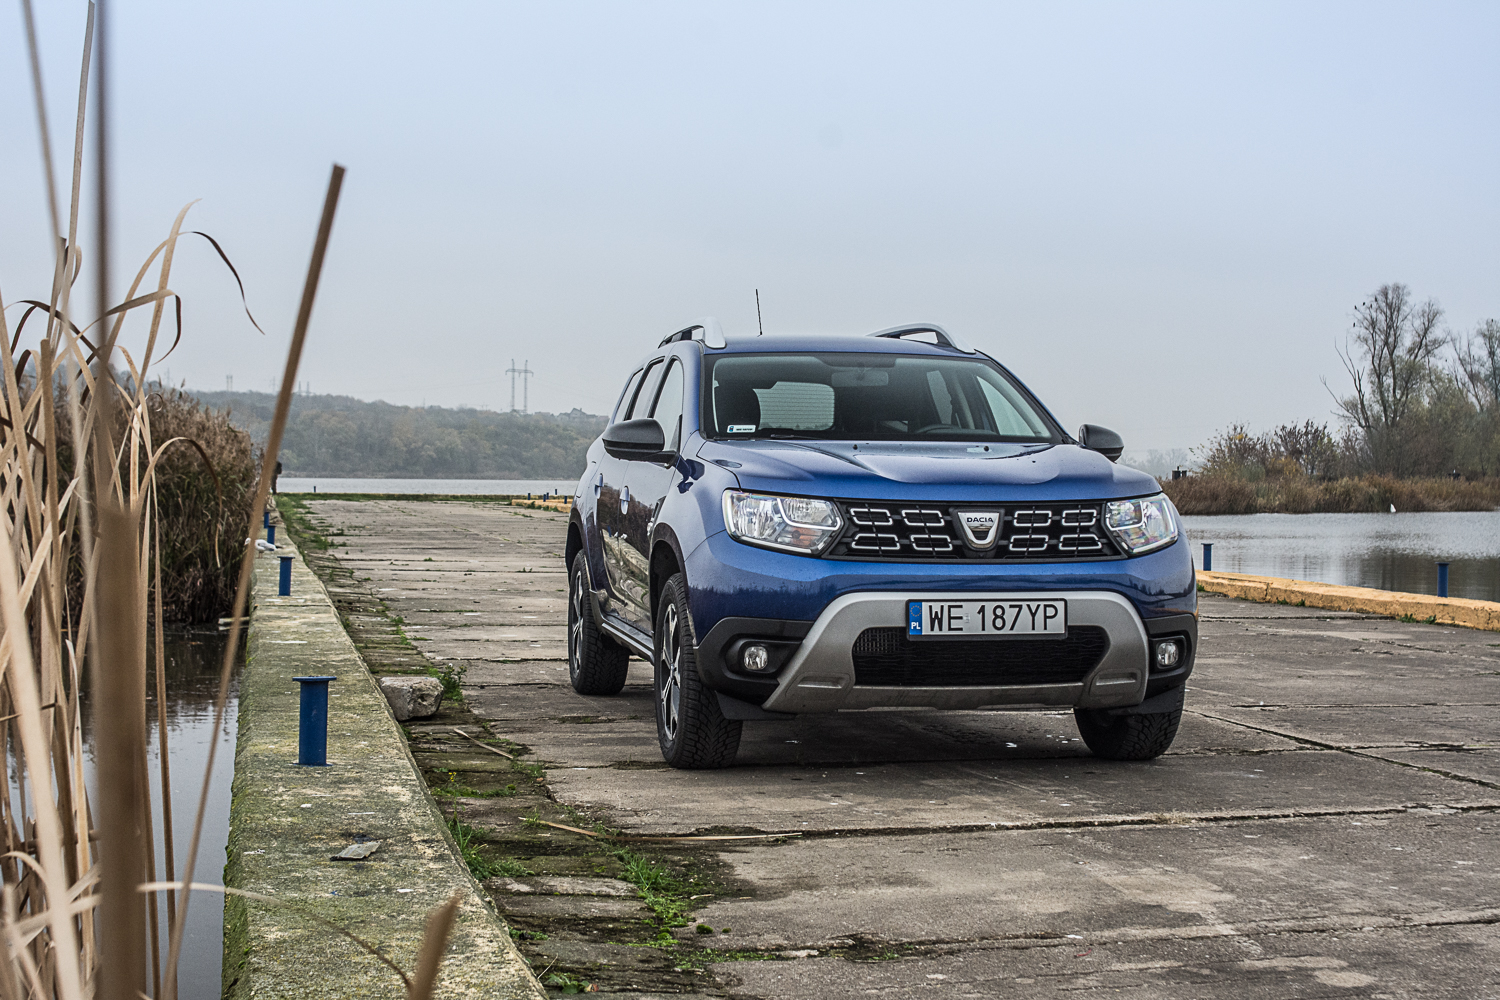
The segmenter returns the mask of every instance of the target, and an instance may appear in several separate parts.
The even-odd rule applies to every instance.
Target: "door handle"
[[[620,493],[620,508],[622,515],[628,513],[628,508],[630,501],[630,493],[628,485],[623,487]]]

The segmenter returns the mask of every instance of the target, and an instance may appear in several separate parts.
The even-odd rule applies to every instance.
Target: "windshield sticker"
[[[741,424],[737,425],[728,425],[727,429],[729,433],[753,433],[756,429],[756,425],[750,425]]]

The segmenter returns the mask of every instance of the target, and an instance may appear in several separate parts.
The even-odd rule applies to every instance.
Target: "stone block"
[[[379,685],[388,702],[397,721],[427,718],[436,714],[440,707],[443,695],[441,682],[435,678],[424,676],[387,676],[379,679]]]

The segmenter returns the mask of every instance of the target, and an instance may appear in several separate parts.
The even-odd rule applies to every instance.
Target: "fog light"
[[[1158,643],[1155,648],[1155,667],[1159,670],[1169,670],[1177,666],[1181,659],[1182,647],[1180,642],[1174,640]]]
[[[770,664],[768,650],[764,645],[756,644],[748,644],[743,648],[741,656],[742,666],[746,671],[758,673],[768,671]]]

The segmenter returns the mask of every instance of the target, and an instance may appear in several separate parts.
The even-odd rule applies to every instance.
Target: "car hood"
[[[865,443],[755,440],[739,442],[707,441],[697,456],[733,472],[744,489],[834,498],[968,502],[1117,499],[1156,493],[1160,487],[1153,477],[1134,469],[1117,465],[1097,453],[1074,445],[1040,445],[881,442]]]

